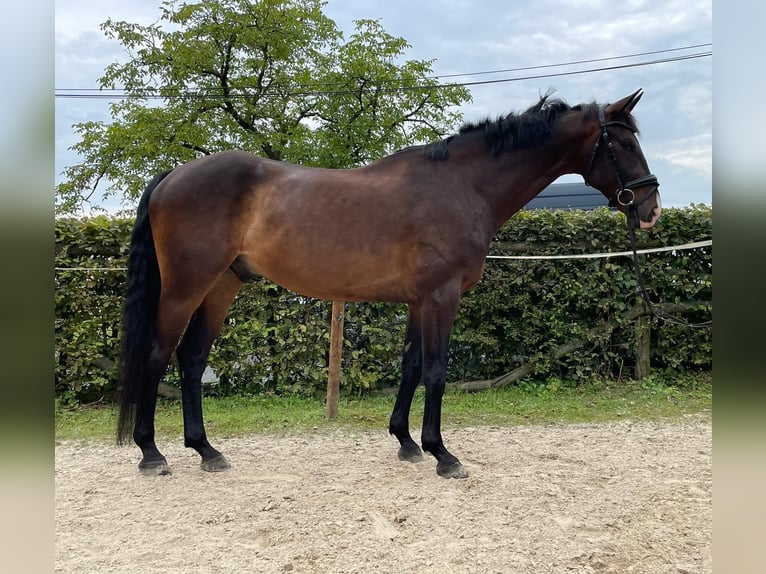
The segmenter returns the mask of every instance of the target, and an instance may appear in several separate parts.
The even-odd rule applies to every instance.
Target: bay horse
[[[185,445],[198,451],[205,471],[222,471],[231,465],[208,441],[203,423],[201,377],[211,348],[237,292],[248,279],[259,275],[299,294],[317,299],[405,303],[409,309],[403,352],[401,383],[388,427],[400,444],[398,458],[407,461],[421,461],[425,450],[436,458],[438,476],[464,478],[469,473],[444,444],[440,428],[450,332],[461,295],[480,281],[491,239],[505,222],[560,175],[576,172],[626,214],[629,227],[647,228],[655,224],[661,212],[657,178],[651,174],[637,139],[637,124],[631,112],[643,94],[640,90],[614,103],[569,105],[546,94],[526,111],[464,125],[457,134],[430,144],[410,147],[356,169],[321,169],[270,160],[242,151],[225,151],[201,157],[154,177],[141,197],[130,242],[120,364],[121,401],[117,432],[120,445],[131,436],[143,453],[138,469],[145,474],[170,474],[168,463],[155,444],[154,418],[158,386],[176,346],[181,379]],[[420,446],[410,437],[409,417],[414,391],[422,379],[426,391]]]

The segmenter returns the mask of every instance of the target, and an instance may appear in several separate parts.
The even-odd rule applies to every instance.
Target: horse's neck
[[[581,145],[573,144],[571,139],[554,135],[551,140],[542,147],[528,150],[519,150],[507,152],[495,158],[487,157],[483,193],[487,199],[496,218],[495,226],[498,230],[508,219],[522,208],[559,177],[566,174],[582,172],[582,155],[575,152]]]

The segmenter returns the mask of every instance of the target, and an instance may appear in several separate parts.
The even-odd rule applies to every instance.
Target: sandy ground
[[[432,457],[417,465],[396,460],[397,442],[383,430],[375,433],[329,433],[213,439],[232,464],[232,470],[215,474],[201,472],[197,454],[182,447],[182,439],[160,444],[173,470],[171,476],[145,477],[137,473],[138,449],[98,444],[58,443],[55,450],[56,520],[55,572],[328,573],[664,573],[699,574],[712,572],[712,428],[709,414],[671,423],[615,423],[506,428],[479,428],[443,431],[445,442],[471,472],[467,480],[447,480],[437,477]]]

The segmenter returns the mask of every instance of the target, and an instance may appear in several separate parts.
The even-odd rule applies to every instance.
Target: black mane
[[[427,145],[423,149],[428,158],[437,161],[446,160],[449,156],[449,146],[464,137],[483,132],[488,149],[492,155],[496,156],[509,151],[535,148],[544,144],[550,137],[554,123],[563,114],[577,109],[588,115],[597,116],[598,105],[594,103],[574,106],[570,106],[560,99],[549,99],[552,92],[548,92],[535,104],[522,113],[510,113],[495,120],[487,119],[477,122],[470,122],[463,125],[457,134]]]

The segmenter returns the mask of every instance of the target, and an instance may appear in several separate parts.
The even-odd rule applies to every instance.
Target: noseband
[[[608,207],[617,207],[618,204],[629,208],[629,210],[634,211],[651,196],[658,192],[659,183],[657,177],[651,173],[635,179],[624,182],[619,170],[615,153],[608,131],[607,126],[618,125],[634,132],[633,128],[626,123],[618,121],[605,121],[605,110],[608,104],[604,104],[599,107],[598,113],[601,131],[601,136],[596,140],[588,170],[584,179],[586,185],[590,186],[588,179],[593,169],[597,153],[602,139],[606,147],[607,154],[616,176],[619,187],[609,200]],[[635,203],[635,195],[632,188],[644,185],[655,185],[654,190],[639,201]]]

